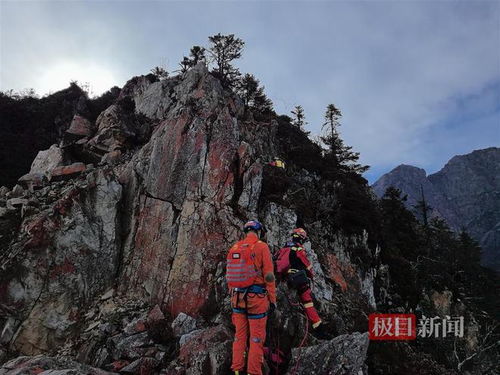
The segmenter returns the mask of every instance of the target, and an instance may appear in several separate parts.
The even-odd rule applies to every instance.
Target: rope
[[[304,345],[308,335],[309,327],[309,322],[306,314],[305,313],[303,306],[299,303],[294,303],[290,300],[288,295],[286,295],[286,297],[289,303],[293,306],[300,306],[300,310],[299,312],[305,319],[305,323],[306,327],[305,334],[299,346],[298,345],[299,353],[298,358],[293,370],[290,375],[296,375],[297,370],[300,363],[300,361],[302,353],[300,350],[303,346]]]
[[[305,334],[298,348],[299,349],[299,353],[296,364],[291,375],[296,375],[297,370],[300,363],[301,355],[302,355],[302,351],[300,350],[303,346],[308,335],[309,323],[307,318],[305,315],[306,323],[306,327]]]

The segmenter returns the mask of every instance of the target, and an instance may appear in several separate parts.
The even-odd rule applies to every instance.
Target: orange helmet
[[[300,242],[305,242],[307,239],[307,232],[302,228],[294,228],[291,234],[292,235],[292,239],[296,239],[302,241]]]

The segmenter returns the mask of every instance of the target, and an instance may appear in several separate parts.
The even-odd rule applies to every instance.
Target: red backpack
[[[291,248],[289,247],[284,247],[279,250],[276,255],[275,258],[276,273],[282,275],[283,275],[287,274],[289,269],[290,269],[290,260],[289,260]]]
[[[255,253],[253,253],[254,244],[250,244],[240,241],[231,248],[227,256],[226,277],[229,288],[245,288],[254,284],[255,279],[258,274],[254,263]]]

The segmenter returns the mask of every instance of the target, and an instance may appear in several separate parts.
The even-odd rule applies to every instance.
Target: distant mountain
[[[484,266],[500,271],[500,148],[492,147],[486,149],[474,151],[470,154],[455,156],[437,173],[426,176],[425,170],[413,166],[401,165],[381,177],[372,187],[375,192],[380,198],[389,186],[393,186],[399,189],[408,196],[407,206],[412,209],[422,197],[422,191],[429,205],[433,208],[432,215],[442,217],[447,221],[451,228],[457,231],[464,229],[480,242],[483,249],[481,261]]]

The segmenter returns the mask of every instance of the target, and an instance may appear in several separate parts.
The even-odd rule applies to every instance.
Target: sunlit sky
[[[295,1],[241,2],[223,1],[183,2],[161,1],[3,1],[0,5],[0,90],[31,88],[42,94],[63,89],[72,80],[89,83],[91,92],[98,94],[115,85],[121,86],[133,76],[148,73],[153,66],[162,65],[172,72],[192,45],[206,45],[208,36],[218,33],[234,33],[246,42],[243,58],[236,63],[241,71],[254,73],[264,86],[278,113],[288,114],[295,104],[301,104],[306,112],[309,131],[319,133],[327,104],[334,103],[344,112],[341,133],[346,142],[361,153],[362,161],[372,167],[366,176],[371,182],[402,162],[424,168],[430,173],[437,171],[454,155],[468,153],[475,149],[500,145],[500,1],[361,1],[343,2]]]

